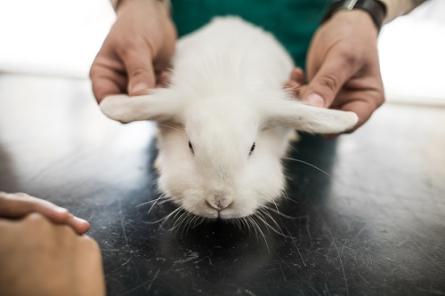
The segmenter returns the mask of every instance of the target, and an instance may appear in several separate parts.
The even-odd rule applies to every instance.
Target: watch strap
[[[338,1],[334,1],[329,8],[322,21],[322,23],[326,22],[329,19],[337,12],[341,10],[352,10],[359,9],[367,12],[370,16],[378,31],[380,31],[384,21],[386,14],[387,10],[385,4],[378,0],[342,0]]]

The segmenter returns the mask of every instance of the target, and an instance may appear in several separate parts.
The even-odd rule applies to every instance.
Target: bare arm
[[[408,13],[427,0],[381,0],[386,6],[387,10],[387,14],[385,18],[385,23],[387,23],[391,21],[397,17]]]

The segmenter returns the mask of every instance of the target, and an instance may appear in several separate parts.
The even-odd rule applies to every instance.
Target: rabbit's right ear
[[[285,126],[293,128],[297,130],[312,133],[326,134],[346,132],[354,127],[359,122],[356,113],[322,108],[307,105],[294,100],[285,100],[266,101],[265,108],[265,114],[267,114],[265,122],[265,126]]]
[[[125,95],[114,95],[106,97],[104,99],[100,104],[101,111],[109,118],[123,123],[128,123],[134,121],[152,120],[157,121],[180,121],[182,105],[182,101],[174,95],[167,89],[156,89],[152,94],[132,97]]]

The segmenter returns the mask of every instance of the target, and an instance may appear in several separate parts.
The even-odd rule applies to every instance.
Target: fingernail
[[[140,82],[130,88],[130,94],[133,95],[139,95],[148,94],[149,90],[149,88],[148,84],[144,82]]]
[[[79,223],[84,224],[90,225],[89,224],[89,222],[83,219],[78,217],[74,217],[74,220]]]
[[[56,207],[56,211],[61,214],[69,213],[67,212],[69,211],[65,208],[60,207]]]
[[[320,95],[316,94],[310,94],[305,101],[311,105],[313,106],[320,107],[324,107],[324,100]]]
[[[298,68],[296,68],[292,71],[292,75],[291,75],[293,79],[298,79],[302,77],[303,73],[302,69]]]

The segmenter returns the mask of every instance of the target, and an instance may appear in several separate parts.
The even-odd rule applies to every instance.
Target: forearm
[[[387,23],[391,21],[397,17],[408,13],[421,4],[427,0],[379,0],[382,2],[386,5],[387,9],[387,14],[384,22]]]

